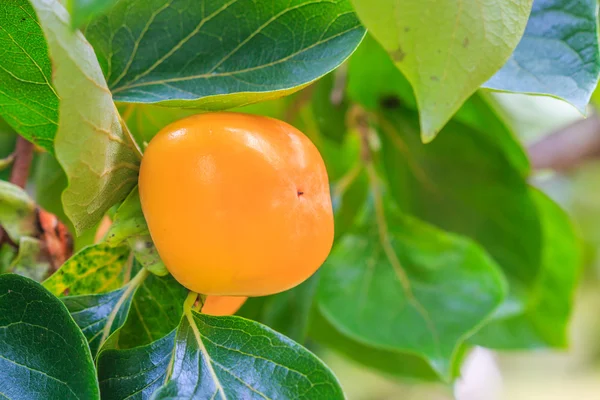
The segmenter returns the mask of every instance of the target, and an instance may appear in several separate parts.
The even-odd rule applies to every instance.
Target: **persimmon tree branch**
[[[557,171],[567,171],[572,169],[591,159],[600,158],[600,117],[596,112],[586,119],[580,120],[563,128],[559,129],[540,140],[530,145],[527,150],[531,163],[533,170],[551,169]]]
[[[25,188],[27,181],[33,156],[33,144],[20,136],[17,136],[17,139],[14,153],[12,155],[13,161],[10,177],[10,182],[22,188]],[[16,245],[8,236],[5,232],[2,226],[0,226],[0,247],[4,242],[8,243],[14,247],[16,247]]]

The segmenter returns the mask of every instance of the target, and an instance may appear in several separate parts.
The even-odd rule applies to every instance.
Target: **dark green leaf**
[[[0,224],[8,234],[14,241],[18,241],[22,236],[33,236],[37,235],[35,208],[35,204],[26,192],[18,186],[8,182],[0,180]]]
[[[568,217],[562,209],[542,193],[532,189],[532,196],[536,202],[542,223],[543,237],[542,269],[534,287],[534,291],[525,313],[516,317],[490,323],[474,336],[472,341],[483,346],[504,349],[527,349],[552,347],[564,349],[567,345],[567,331],[577,279],[579,275],[581,263],[580,244]]]
[[[468,98],[504,64],[517,45],[527,22],[532,0],[519,0],[495,2],[466,1],[404,0],[352,0],[360,19],[389,54],[398,69],[402,71],[414,89],[421,119],[421,132],[423,140],[430,141]]]
[[[155,395],[156,399],[186,398],[211,399],[215,398],[312,399],[343,399],[344,395],[333,373],[314,355],[296,343],[272,330],[255,322],[238,317],[214,317],[189,311],[182,320],[177,332],[173,370],[169,381]]]
[[[98,376],[102,398],[111,400],[140,399],[149,399],[155,391],[165,383],[172,358],[175,336],[175,330],[168,335],[147,345],[125,350],[106,350],[101,353],[98,360]]]
[[[69,185],[62,197],[64,209],[78,233],[95,225],[112,205],[125,198],[136,184],[139,163],[138,151],[122,127],[118,113],[93,50],[80,32],[72,32],[67,12],[57,0],[31,0],[45,33],[53,62],[53,82],[60,98],[59,125],[55,141],[56,155],[69,180]]]
[[[339,143],[342,141],[347,132],[346,119],[349,103],[345,95],[346,79],[346,69],[344,66],[327,75],[315,83],[314,93],[310,103],[318,128],[324,137]]]
[[[364,34],[348,0],[321,2],[302,0],[294,3],[241,0],[150,0],[124,0],[117,3],[108,15],[98,19],[87,27],[86,35],[94,47],[102,65],[115,100],[125,102],[159,103],[176,107],[200,108],[211,110],[228,108],[283,96],[293,92],[337,67],[358,45]]]
[[[52,69],[47,46],[43,33],[30,2],[25,0],[0,1],[0,81],[0,114],[19,134],[49,151],[54,152],[53,141],[58,125],[58,111],[59,103],[58,96],[52,85]]]
[[[251,319],[262,323],[282,334],[299,343],[304,343],[309,323],[310,314],[312,309],[316,293],[316,289],[319,281],[319,274],[317,273],[297,287],[275,295],[256,298],[249,298],[237,314],[243,317]]]
[[[119,0],[66,0],[66,6],[71,16],[71,23],[73,28],[77,28],[85,23],[90,21],[94,18],[107,12]]]
[[[37,158],[36,169],[34,177],[35,187],[35,199],[37,204],[47,211],[53,214],[64,223],[71,225],[63,209],[61,197],[62,193],[68,184],[67,178],[58,161],[50,153],[43,153]]]
[[[183,303],[188,293],[187,289],[180,285],[172,276],[160,277],[150,274],[135,292],[127,321],[118,333],[118,338],[114,338],[117,344],[111,344],[111,347],[130,348],[148,344],[161,338],[177,327],[180,322],[183,311]]]
[[[315,312],[311,320],[311,324],[309,333],[309,337],[318,343],[343,355],[348,358],[376,371],[395,378],[411,378],[428,381],[435,381],[439,379],[438,376],[427,362],[423,359],[415,355],[372,347],[363,343],[356,341],[340,332],[323,317],[320,312]]]
[[[519,44],[505,65],[488,81],[482,86],[492,89],[506,91],[540,94],[545,94],[563,99],[571,103],[583,113],[597,84],[600,71],[600,51],[598,43],[598,4],[596,0],[535,0],[525,32]]]
[[[96,245],[88,246],[77,253],[64,263],[61,268],[42,284],[56,296],[62,295],[66,292],[71,295],[92,294],[107,292],[122,287],[126,267],[128,263],[130,250],[127,246],[111,247],[106,244],[102,243]]]
[[[94,366],[86,340],[62,303],[37,283],[29,279],[13,274],[0,275],[0,391],[2,398],[18,400],[43,399],[99,399],[99,391]]]
[[[61,299],[71,314],[76,323],[80,327],[88,341],[93,357],[95,357],[101,345],[106,339],[111,334],[124,324],[129,311],[133,294],[133,290],[128,290],[129,285],[120,289],[104,294],[87,295],[63,297]]]
[[[381,349],[414,354],[424,358],[443,380],[450,380],[462,343],[486,321],[504,299],[505,282],[497,266],[481,248],[469,240],[437,229],[422,222],[406,217],[400,217],[388,209],[386,218],[379,206],[376,213],[368,212],[363,216],[365,225],[352,234],[346,234],[334,248],[322,269],[322,281],[319,287],[319,307],[324,316],[341,332],[367,345]]]
[[[494,258],[510,278],[514,295],[517,289],[526,290],[537,278],[541,263],[541,229],[537,211],[521,171],[514,168],[511,161],[501,147],[486,134],[460,123],[451,121],[435,142],[425,146],[419,139],[417,114],[399,107],[393,111],[382,114],[380,119],[383,163],[391,192],[404,211],[437,225],[442,229],[468,236],[480,243]]]

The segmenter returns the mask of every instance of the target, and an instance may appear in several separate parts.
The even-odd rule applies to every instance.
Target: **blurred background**
[[[350,400],[402,399],[407,400],[442,400],[456,398],[460,400],[550,400],[558,399],[599,400],[600,394],[600,260],[598,256],[600,248],[600,152],[597,147],[600,140],[600,124],[594,108],[590,106],[587,119],[567,103],[552,98],[517,94],[494,93],[493,95],[503,107],[507,121],[524,145],[533,152],[536,146],[559,146],[563,155],[561,160],[550,160],[550,164],[560,164],[559,172],[543,168],[535,172],[531,182],[546,192],[570,214],[579,233],[586,256],[570,326],[570,348],[566,351],[493,352],[486,349],[475,349],[469,356],[462,369],[462,378],[452,387],[387,379],[333,353],[323,354],[324,360],[337,374]],[[568,159],[564,160],[564,152],[569,153]]]

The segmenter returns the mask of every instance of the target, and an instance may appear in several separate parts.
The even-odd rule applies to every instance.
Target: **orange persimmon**
[[[296,286],[312,275],[325,260],[332,246],[334,232],[332,208],[326,169],[320,153],[307,137],[289,124],[267,117],[234,113],[219,112],[191,116],[165,127],[150,142],[143,157],[139,179],[139,187],[142,209],[158,252],[170,273],[183,285],[193,291],[207,295],[234,296],[261,296],[280,292]]]
[[[221,316],[232,315],[236,313],[244,303],[247,299],[247,297],[221,296],[207,296],[201,310],[202,313],[215,316]]]

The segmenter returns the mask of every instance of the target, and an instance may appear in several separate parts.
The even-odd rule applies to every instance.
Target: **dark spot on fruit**
[[[390,52],[390,55],[394,62],[400,62],[405,58],[406,54],[399,46],[395,51]]]
[[[302,196],[304,193],[303,191],[298,190],[297,193],[298,197]]]

